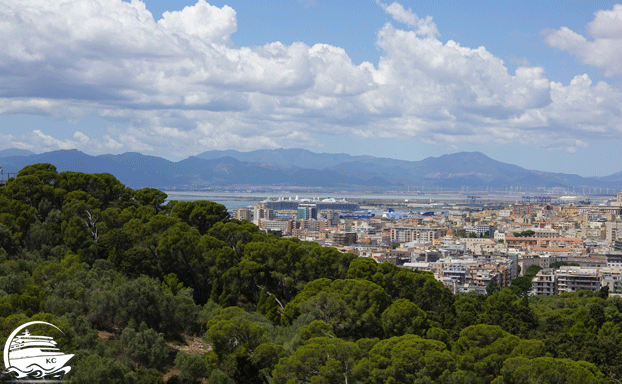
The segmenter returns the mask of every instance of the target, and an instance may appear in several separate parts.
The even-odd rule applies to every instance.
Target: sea
[[[255,206],[257,203],[267,199],[274,200],[282,199],[286,200],[293,199],[307,199],[311,200],[332,198],[336,200],[340,200],[344,199],[351,202],[374,201],[382,200],[386,201],[397,200],[404,202],[432,203],[442,201],[446,202],[450,201],[463,202],[467,198],[463,195],[450,195],[440,194],[436,195],[426,194],[396,194],[346,193],[337,193],[325,194],[311,193],[307,194],[301,193],[295,194],[289,193],[281,194],[261,192],[224,192],[202,191],[164,191],[168,196],[167,201],[175,200],[180,201],[188,201],[209,200],[224,205],[230,212],[235,209]]]

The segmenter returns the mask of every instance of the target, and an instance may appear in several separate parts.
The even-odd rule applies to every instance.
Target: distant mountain
[[[601,177],[597,177],[598,180],[608,182],[622,182],[622,171],[621,171],[608,176]]]
[[[111,155],[91,156],[77,150],[59,150],[25,157],[21,156],[15,156],[0,158],[0,164],[5,172],[12,171],[17,171],[29,164],[42,163],[54,164],[59,172],[70,171],[89,173],[110,173],[130,187],[154,186],[158,187],[180,183],[184,180],[175,176],[174,163],[158,157],[148,156],[136,153],[127,153],[120,155]]]
[[[279,149],[269,150],[265,149],[248,152],[241,152],[233,150],[216,150],[204,152],[196,156],[199,158],[209,160],[225,157],[230,157],[243,162],[247,162],[269,164],[285,168],[299,167],[300,168],[321,169],[342,163],[352,161],[357,161],[374,158],[370,156],[355,156],[341,153],[337,154],[321,153],[316,153],[303,149]]]
[[[439,157],[429,157],[420,161],[406,161],[374,158],[367,161],[353,161],[332,166],[327,169],[335,170],[340,169],[341,173],[349,175],[376,174],[416,188],[420,186],[430,186],[455,189],[459,189],[463,187],[504,189],[514,187],[520,187],[528,189],[575,186],[596,187],[614,187],[611,182],[598,180],[574,175],[544,172],[525,169],[515,165],[497,161],[479,152],[461,152],[452,154],[446,154]]]
[[[226,157],[208,160],[193,157],[177,162],[172,162],[158,157],[148,156],[137,153],[126,153],[119,155],[109,155],[91,156],[76,150],[61,150],[26,157],[16,156],[0,158],[0,165],[7,172],[16,172],[29,164],[48,163],[55,165],[59,172],[74,171],[89,173],[109,173],[131,188],[145,187],[190,189],[204,187],[248,186],[297,186],[311,188],[349,188],[353,186],[364,187],[384,187],[392,184],[385,180],[350,177],[328,170],[280,168],[272,165],[242,162],[230,157]]]
[[[0,150],[0,158],[4,157],[15,156],[28,156],[33,155],[36,153],[26,150],[14,148],[9,148],[11,149]]]
[[[622,172],[605,177],[592,178],[575,175],[528,170],[518,166],[497,161],[479,152],[463,152],[427,158],[420,161],[408,161],[368,156],[352,156],[345,154],[320,154],[301,149],[282,149],[247,152],[227,151],[211,151],[176,162],[137,153],[91,156],[76,150],[63,150],[40,154],[0,156],[0,166],[7,172],[15,172],[27,165],[37,163],[50,163],[55,165],[59,172],[72,171],[91,173],[111,173],[125,184],[133,188],[146,187],[187,189],[260,186],[265,187],[292,187],[349,190],[383,190],[431,188],[443,188],[456,190],[493,188],[499,190],[520,187],[524,190],[557,187],[589,187],[622,189]]]

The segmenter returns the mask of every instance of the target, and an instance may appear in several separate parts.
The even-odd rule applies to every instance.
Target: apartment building
[[[351,244],[356,243],[357,239],[357,235],[356,232],[332,232],[330,236],[330,240],[335,243],[338,244]]]
[[[610,292],[618,293],[622,292],[622,271],[619,267],[613,268],[606,267],[602,268],[585,268],[573,266],[564,266],[557,270],[545,269],[539,271],[532,281],[533,285],[531,290],[532,294],[541,295],[559,294],[567,292],[575,292],[581,289],[589,290],[594,292],[599,290],[604,286],[609,286]]]
[[[278,232],[282,235],[287,235],[291,234],[294,227],[294,221],[286,219],[262,219],[259,226],[263,231]]]
[[[404,242],[431,243],[436,239],[440,238],[442,234],[442,229],[434,227],[412,226],[414,227],[401,227],[391,228],[391,241],[403,243]]]
[[[317,213],[318,212],[317,205],[312,203],[302,203],[298,205],[297,210],[297,216],[298,220],[318,219]]]
[[[494,234],[496,228],[492,225],[486,224],[477,224],[479,225],[466,226],[464,227],[466,234],[472,234],[479,237],[486,235],[492,237]]]
[[[254,208],[253,217],[253,223],[259,226],[261,221],[261,220],[265,219],[270,220],[274,220],[276,217],[276,212],[268,207],[268,206],[262,203],[258,203]]]
[[[557,280],[555,270],[546,268],[539,271],[537,275],[532,279],[532,287],[531,292],[536,295],[553,295],[557,294]]]
[[[553,238],[527,237],[521,237],[507,236],[506,234],[505,241],[508,247],[524,248],[543,247],[568,248],[571,249],[583,249],[584,242],[580,239],[571,237],[561,238],[557,237]]]
[[[459,258],[443,258],[433,262],[425,263],[427,268],[433,272],[437,280],[442,282],[455,293],[460,292],[468,292],[472,291],[484,293],[489,284],[497,285],[503,288],[510,285],[512,274],[515,269],[513,265],[514,261],[510,258],[498,257],[477,257]],[[408,263],[404,265],[411,268],[420,267],[420,263]]]
[[[617,239],[622,238],[622,221],[610,221],[605,223],[605,239],[608,243],[613,245]]]
[[[245,220],[250,222],[252,219],[252,213],[250,209],[246,208],[239,208],[233,212],[233,217],[238,220]]]
[[[602,279],[601,284],[603,287],[606,286],[609,288],[610,293],[622,294],[622,270],[619,266],[614,268],[604,268],[601,273],[602,275]]]
[[[532,205],[514,205],[513,208],[513,214],[517,216],[530,216],[534,214],[534,206]]]
[[[585,289],[593,291],[598,291],[601,287],[601,277],[599,274],[597,269],[574,267],[562,267],[557,273],[557,289],[558,293],[570,292],[574,292],[580,289]]]

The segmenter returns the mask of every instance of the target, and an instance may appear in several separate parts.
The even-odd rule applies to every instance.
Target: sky
[[[279,0],[265,1],[111,0],[0,0],[0,149],[19,148],[39,153],[59,149],[77,149],[89,154],[137,152],[177,161],[209,150],[303,148],[316,152],[343,153],[412,160],[464,151],[479,151],[495,159],[536,170],[603,176],[622,171],[622,5],[607,1],[481,1]]]

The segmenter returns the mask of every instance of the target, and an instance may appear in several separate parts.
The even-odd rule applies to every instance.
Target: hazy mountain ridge
[[[111,173],[131,188],[146,187],[187,189],[210,187],[256,186],[355,189],[407,189],[416,190],[420,187],[430,187],[455,189],[470,188],[492,188],[499,189],[520,187],[526,190],[541,188],[568,187],[622,188],[622,172],[604,177],[584,177],[577,175],[528,170],[515,165],[497,161],[479,152],[464,152],[427,158],[420,161],[410,161],[343,154],[321,154],[302,149],[282,149],[278,150],[260,150],[251,152],[225,151],[210,151],[175,162],[158,157],[132,152],[115,155],[90,156],[77,150],[62,150],[38,154],[8,150],[0,151],[0,166],[7,172],[15,172],[27,165],[42,162],[54,164],[59,172],[72,171],[91,173]]]
[[[4,157],[19,156],[28,156],[33,155],[36,153],[26,150],[14,148],[9,148],[11,149],[0,150],[0,158]]]
[[[622,182],[622,171],[621,171],[608,176],[600,177],[595,178],[602,181],[615,182]]]
[[[346,162],[360,160],[371,159],[374,157],[368,156],[354,156],[343,153],[334,154],[326,153],[317,153],[302,149],[276,149],[272,150],[266,149],[247,152],[241,152],[233,150],[216,150],[204,152],[195,157],[207,160],[211,160],[229,156],[243,162],[270,164],[280,167],[287,168],[301,168],[320,169]]]

